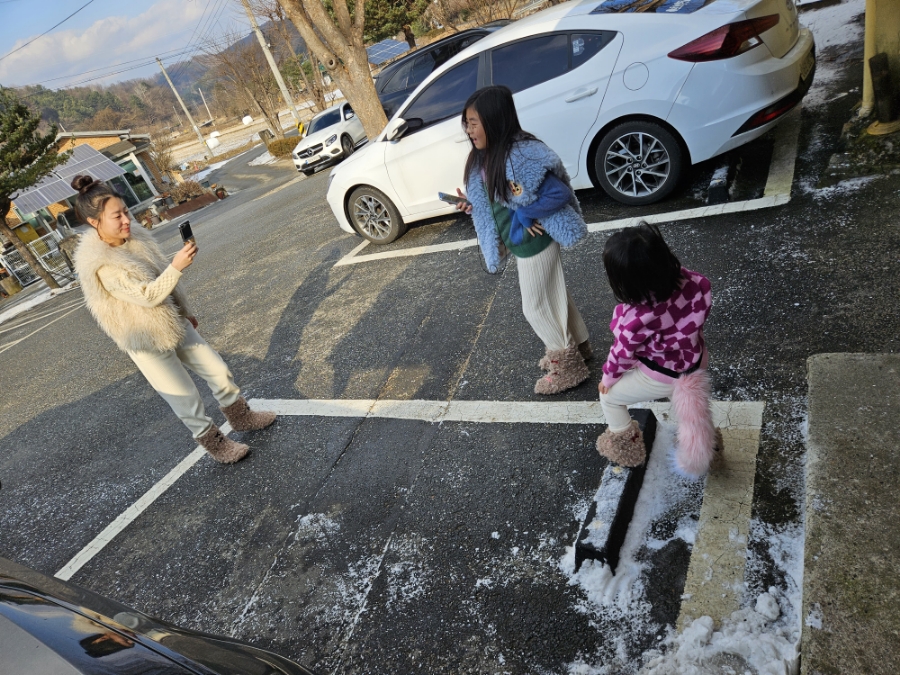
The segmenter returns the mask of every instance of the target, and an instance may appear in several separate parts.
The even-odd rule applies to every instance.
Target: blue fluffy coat
[[[570,187],[570,179],[558,155],[541,141],[527,140],[514,143],[507,160],[506,178],[522,186],[522,192],[519,196],[512,195],[509,201],[500,202],[514,211],[518,206],[528,206],[538,199],[539,189],[549,171]],[[479,242],[488,270],[494,272],[498,271],[501,260],[499,251],[501,243],[496,227],[489,198],[479,169],[474,169],[467,178],[467,199],[472,205],[472,216]],[[564,248],[570,248],[580,241],[588,232],[577,200],[573,192],[569,203],[557,212],[541,220],[541,224],[547,233]]]

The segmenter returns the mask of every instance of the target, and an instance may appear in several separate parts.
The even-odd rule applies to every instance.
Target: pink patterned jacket
[[[627,371],[636,366],[653,379],[668,383],[673,379],[653,370],[639,361],[640,356],[662,367],[679,373],[689,369],[701,359],[700,367],[706,367],[707,357],[703,335],[703,327],[711,308],[711,286],[709,280],[701,274],[682,268],[684,279],[681,288],[665,301],[652,304],[620,304],[616,306],[610,327],[615,338],[603,370],[602,384],[611,388]]]

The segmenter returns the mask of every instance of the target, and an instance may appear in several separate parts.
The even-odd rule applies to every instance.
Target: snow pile
[[[0,314],[0,324],[15,317],[22,313],[31,309],[45,302],[58,295],[80,287],[77,281],[73,281],[64,287],[59,289],[46,289],[27,301],[23,301]]]
[[[672,535],[663,538],[657,535],[655,525],[671,520],[673,513],[693,513],[699,506],[699,492],[703,485],[680,477],[670,472],[668,455],[674,449],[675,425],[659,419],[654,444],[643,483],[620,555],[620,559],[615,576],[608,566],[589,560],[584,562],[578,572],[574,573],[574,547],[569,547],[559,564],[561,569],[569,578],[569,584],[581,587],[586,599],[575,609],[606,624],[615,624],[616,659],[603,665],[590,665],[588,661],[600,660],[600,656],[582,658],[568,666],[568,672],[574,675],[604,675],[623,672],[633,660],[628,655],[626,645],[633,643],[633,637],[660,629],[651,619],[651,605],[646,593],[647,553],[659,550],[677,538],[693,545],[697,530],[697,522],[689,515],[683,516]],[[587,510],[587,503],[577,519],[583,520]]]
[[[248,162],[248,166],[253,166],[268,165],[276,162],[279,158],[272,156],[268,150],[267,150],[258,157]]]
[[[797,633],[781,622],[776,622],[780,615],[780,608],[772,588],[770,593],[763,593],[758,597],[754,608],[740,609],[723,621],[720,630],[715,631],[712,617],[706,616],[694,620],[680,635],[670,636],[666,643],[666,654],[648,654],[649,659],[640,675],[718,675],[722,673],[770,675],[796,675],[799,671],[799,644]]]
[[[855,17],[865,12],[865,0],[845,0],[838,4],[823,8],[806,10],[800,17],[801,23],[811,30],[815,39],[817,56],[816,70],[813,85],[803,101],[804,107],[817,107],[829,102],[830,96],[827,85],[835,80],[840,71],[840,67],[831,53],[825,56],[824,52],[827,47],[844,47],[850,44],[863,42],[864,23],[855,21]]]

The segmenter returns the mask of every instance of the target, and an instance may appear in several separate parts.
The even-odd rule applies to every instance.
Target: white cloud
[[[17,86],[79,73],[146,56],[148,61],[156,54],[186,46],[207,5],[203,2],[185,2],[181,0],[160,0],[138,16],[110,16],[97,21],[85,30],[62,30],[51,33],[0,62],[0,83],[6,86]],[[145,71],[133,70],[97,82],[104,83],[145,75]],[[67,84],[67,80],[57,80],[44,85],[51,88]],[[27,42],[32,36],[20,39],[13,49]],[[99,72],[86,75],[82,79],[104,74]]]

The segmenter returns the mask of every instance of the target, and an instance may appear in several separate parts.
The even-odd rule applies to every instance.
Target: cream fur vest
[[[179,289],[155,307],[146,307],[114,297],[104,288],[97,274],[98,269],[107,266],[117,268],[143,283],[152,283],[169,265],[155,242],[138,228],[132,229],[129,241],[117,248],[102,242],[95,229],[91,229],[82,235],[74,255],[74,265],[80,281],[88,309],[97,321],[101,329],[124,351],[166,352],[175,349],[184,338],[184,323],[182,318],[186,313],[186,307]]]

